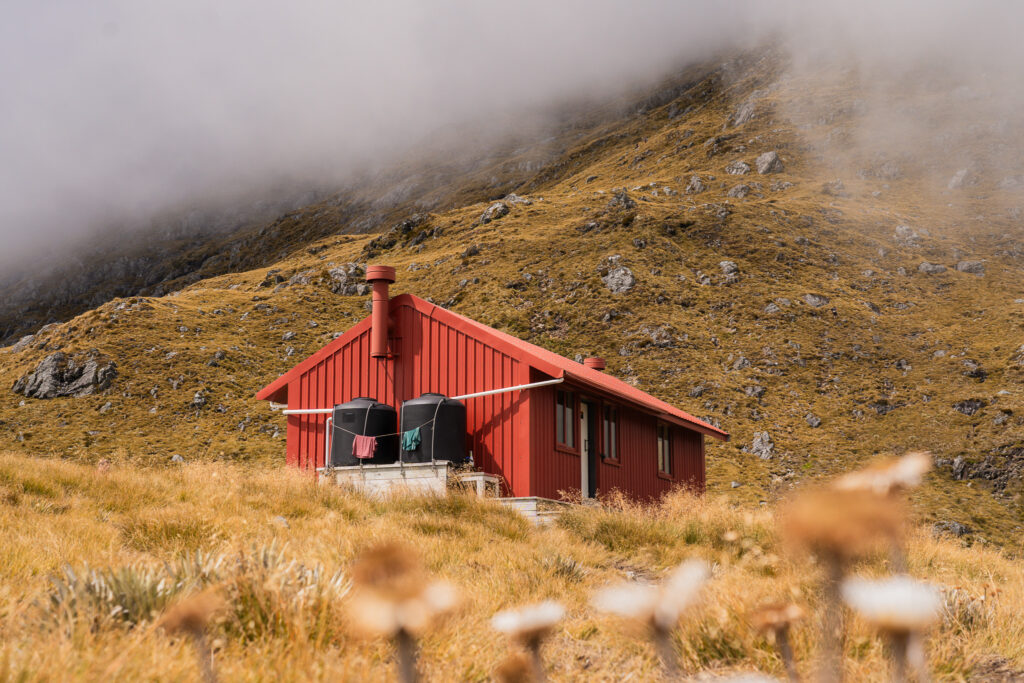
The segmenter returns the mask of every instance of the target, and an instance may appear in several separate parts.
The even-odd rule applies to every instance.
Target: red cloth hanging
[[[359,459],[369,459],[374,456],[377,445],[377,438],[372,436],[354,435],[353,446],[353,456]]]

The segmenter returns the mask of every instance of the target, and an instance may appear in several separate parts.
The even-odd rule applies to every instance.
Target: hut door
[[[581,493],[584,498],[591,498],[596,495],[597,487],[597,444],[596,440],[597,412],[596,407],[590,402],[582,401],[580,413],[580,443],[581,477]]]

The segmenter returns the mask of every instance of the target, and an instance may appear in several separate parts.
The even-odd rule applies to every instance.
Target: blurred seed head
[[[860,470],[854,471],[840,477],[833,482],[833,487],[840,490],[855,490],[871,492],[877,495],[886,495],[918,486],[927,472],[932,468],[932,458],[929,452],[911,452],[899,458],[892,458],[880,460]]]
[[[900,540],[904,533],[906,511],[901,501],[887,496],[881,496],[861,490],[824,488],[804,491],[782,508],[780,520],[781,529],[786,540],[806,549],[848,560],[858,557]]]
[[[416,595],[422,590],[425,581],[425,575],[419,560],[415,553],[403,544],[395,542],[385,542],[372,547],[361,554],[352,567],[353,587],[387,596],[397,600]]]
[[[565,610],[562,605],[554,601],[549,600],[535,605],[526,606],[516,610],[508,610],[497,613],[491,620],[491,625],[495,630],[506,634],[516,641],[528,646],[536,646],[551,633],[554,628],[565,616]]]
[[[942,602],[940,591],[930,584],[905,576],[895,576],[879,580],[852,578],[845,581],[841,587],[843,599],[866,620],[880,630],[895,632],[915,632],[925,630],[939,619]]]
[[[227,604],[215,588],[209,588],[177,603],[168,609],[160,619],[157,624],[169,633],[176,634],[186,633],[195,635],[203,632],[216,614],[224,609]]]
[[[763,631],[776,631],[787,628],[803,618],[804,612],[799,606],[791,603],[775,603],[762,606],[751,615],[751,622],[756,629]]]
[[[416,555],[402,544],[390,542],[370,548],[357,559],[352,569],[353,593],[349,605],[350,620],[357,630],[368,636],[393,636],[401,631],[417,634],[427,629],[437,618],[454,610],[458,603],[458,593],[449,583],[429,580]]]

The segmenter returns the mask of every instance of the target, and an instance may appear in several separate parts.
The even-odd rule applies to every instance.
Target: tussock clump
[[[62,624],[71,631],[83,627],[94,632],[115,624],[131,627],[155,620],[165,608],[180,596],[216,585],[227,606],[228,615],[221,624],[225,633],[245,641],[253,641],[269,637],[323,636],[335,629],[336,601],[348,592],[348,581],[340,572],[328,573],[319,565],[309,566],[287,557],[283,548],[273,544],[230,555],[197,553],[185,556],[172,563],[157,565],[142,563],[113,568],[75,570],[68,565],[60,576],[51,579],[52,587],[43,603],[43,623]]]

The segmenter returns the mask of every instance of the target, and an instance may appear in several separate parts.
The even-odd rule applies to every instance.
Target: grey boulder
[[[944,265],[927,262],[922,262],[918,267],[919,272],[927,274],[937,274],[945,272],[948,269]]]
[[[975,261],[961,261],[956,264],[956,271],[979,275],[985,275],[985,263],[982,261]]]
[[[784,169],[782,162],[777,152],[771,151],[758,156],[755,163],[758,173],[763,175],[782,172]]]

